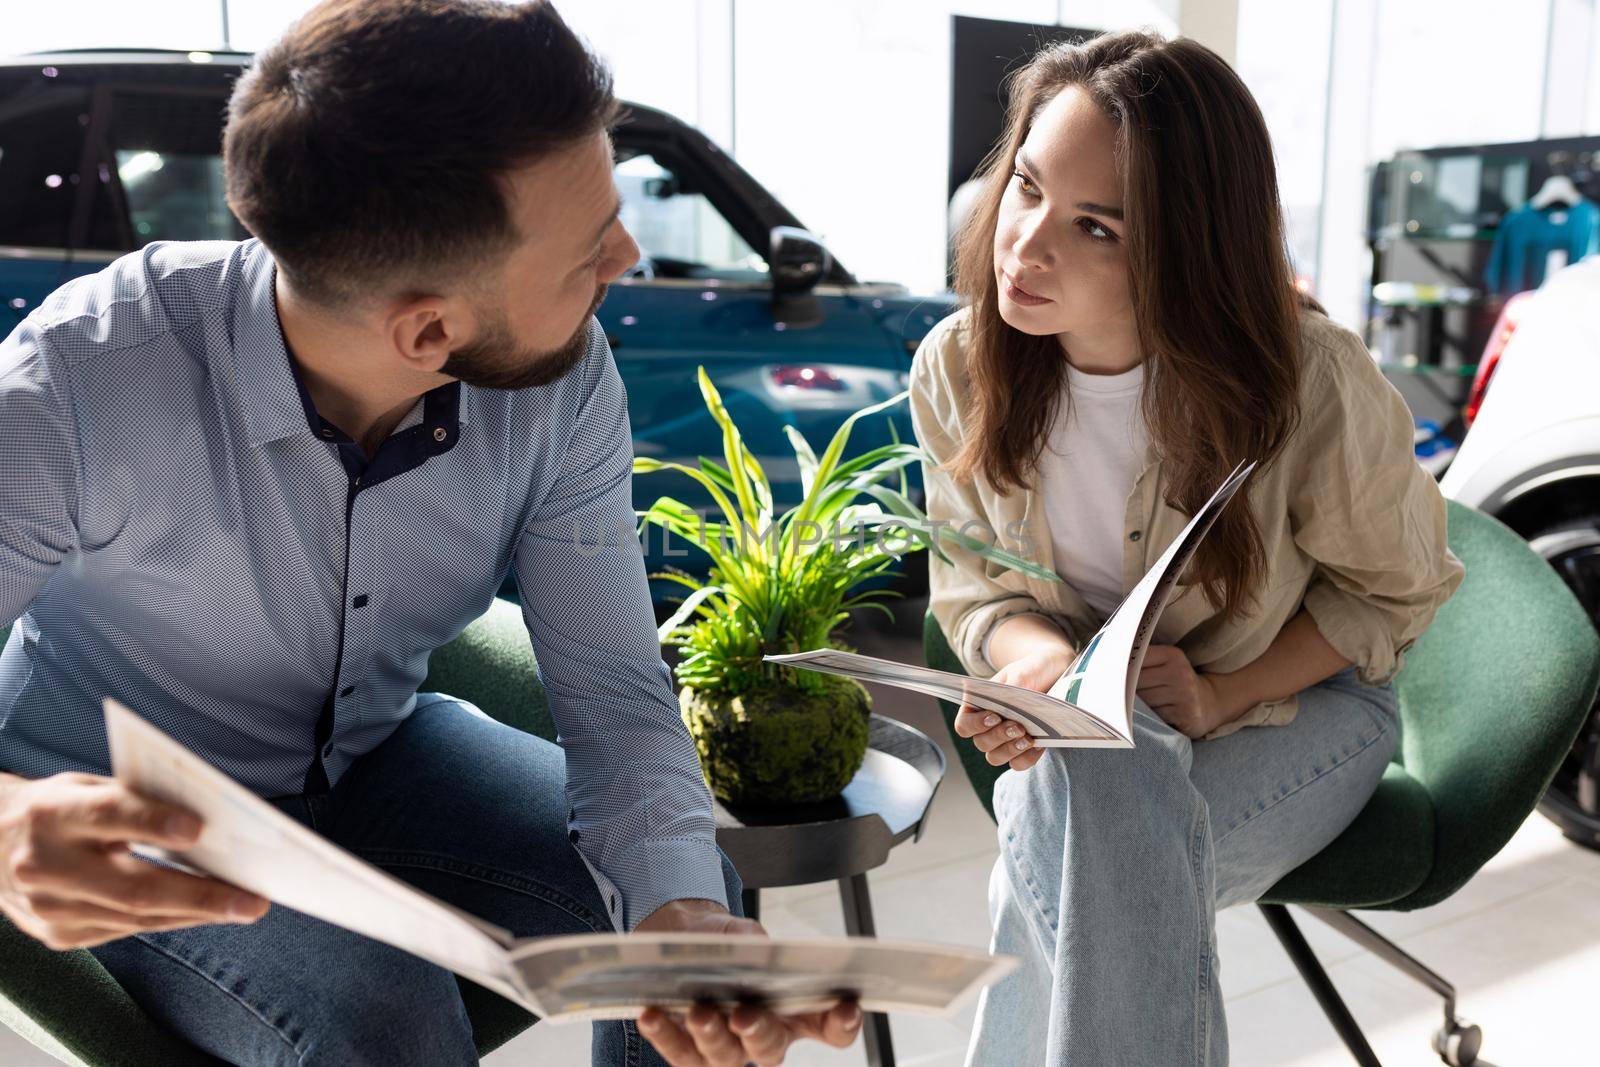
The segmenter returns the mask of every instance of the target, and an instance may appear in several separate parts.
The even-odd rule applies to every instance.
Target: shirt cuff
[[[1313,620],[1319,633],[1338,654],[1358,668],[1358,677],[1364,684],[1378,686],[1387,684],[1399,670],[1409,641],[1397,647],[1388,622],[1381,611],[1325,581],[1313,581],[1304,598],[1304,608]]]
[[[954,650],[971,676],[991,679],[998,670],[988,657],[989,637],[1000,622],[1014,615],[1023,614],[1044,614],[1040,605],[1031,597],[1018,595],[982,605],[972,611],[962,623],[962,635],[954,644]]]
[[[668,838],[639,843],[627,849],[627,866],[614,868],[610,878],[579,847],[578,851],[595,882],[608,916],[618,933],[628,933],[661,906],[674,900],[689,899],[709,900],[731,909],[723,872],[723,856],[714,841],[701,838]]]
[[[1293,694],[1288,697],[1259,703],[1237,718],[1221,725],[1200,739],[1211,740],[1229,735],[1245,727],[1287,725],[1295,718],[1298,708],[1298,694]]]

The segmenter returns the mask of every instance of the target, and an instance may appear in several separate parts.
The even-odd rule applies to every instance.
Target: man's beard
[[[483,332],[478,339],[452,352],[440,372],[475,387],[498,390],[513,390],[548,385],[562,378],[585,358],[589,350],[590,320],[607,295],[607,285],[600,285],[592,303],[571,338],[553,350],[539,352],[517,346],[504,313],[485,314]]]

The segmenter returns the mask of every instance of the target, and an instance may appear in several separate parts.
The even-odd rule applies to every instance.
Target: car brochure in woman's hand
[[[1012,685],[835,649],[817,649],[800,653],[764,656],[766,661],[900,687],[1000,714],[1022,724],[1039,747],[1132,747],[1132,710],[1140,670],[1156,624],[1189,560],[1215,519],[1257,464],[1252,460],[1237,467],[1122,602],[1046,694]]]
[[[729,1009],[749,1003],[784,1015],[819,1010],[850,998],[864,1010],[943,1014],[954,1010],[1015,967],[1015,958],[957,946],[863,938],[781,938],[728,934],[596,934],[517,939],[509,933],[426,893],[351,854],[280,811],[114,700],[105,700],[105,719],[114,775],[136,792],[191,810],[204,824],[197,845],[178,853],[142,844],[133,849],[155,862],[214,877],[304,913],[404,950],[455,972],[552,1021],[637,1017],[648,1005],[683,1014],[698,1002]]]

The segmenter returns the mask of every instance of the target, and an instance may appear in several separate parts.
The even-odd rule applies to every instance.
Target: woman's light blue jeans
[[[1023,965],[983,993],[968,1055],[969,1067],[1055,1065],[1078,1067],[1221,1067],[1228,1062],[1228,1040],[1218,977],[1214,913],[1219,909],[1256,900],[1282,877],[1325,847],[1354,819],[1376,788],[1397,746],[1399,726],[1394,688],[1363,685],[1351,667],[1300,693],[1298,715],[1286,726],[1250,727],[1211,741],[1192,742],[1136,701],[1134,750],[1052,749],[1029,771],[1003,773],[993,792],[1001,850],[988,891],[995,951],[1021,957]]]

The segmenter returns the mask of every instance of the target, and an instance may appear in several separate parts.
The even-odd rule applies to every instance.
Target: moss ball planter
[[[776,679],[764,680],[737,695],[706,694],[685,686],[679,696],[684,721],[696,744],[706,781],[713,795],[725,803],[738,806],[771,807],[810,803],[836,797],[861,768],[869,740],[870,696],[855,679],[827,675],[817,691],[805,691]]]

